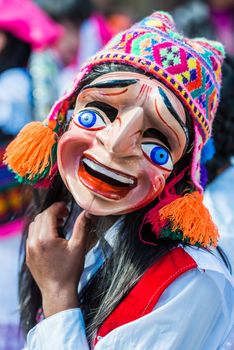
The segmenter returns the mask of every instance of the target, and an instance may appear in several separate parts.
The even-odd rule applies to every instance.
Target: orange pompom
[[[212,219],[208,210],[203,203],[203,196],[198,192],[192,192],[194,193],[187,194],[179,198],[162,208],[159,213],[161,220],[167,220],[170,222],[172,231],[174,232],[179,229],[183,235],[183,239],[189,239],[190,244],[194,245],[198,243],[205,247],[211,246],[216,246],[219,237],[218,230]]]
[[[4,163],[8,165],[18,176],[22,177],[26,177],[30,180],[35,176],[41,175],[46,168],[51,162],[52,153],[52,149],[56,141],[56,135],[51,128],[44,124],[40,122],[31,122],[24,127],[13,141],[8,145],[4,158]]]

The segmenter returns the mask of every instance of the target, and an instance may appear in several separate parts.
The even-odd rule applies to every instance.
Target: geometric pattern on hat
[[[218,105],[220,97],[221,77],[221,68],[224,58],[224,47],[218,42],[212,41],[201,38],[197,39],[192,39],[186,38],[176,31],[175,24],[171,16],[167,13],[158,11],[154,13],[150,16],[135,24],[128,30],[117,35],[99,52],[93,57],[89,61],[83,68],[90,69],[96,65],[107,62],[113,62],[127,64],[143,70],[151,74],[157,78],[170,88],[179,98],[184,104],[191,116],[193,120],[196,133],[200,135],[199,140],[200,145],[198,149],[194,150],[196,157],[193,153],[192,169],[191,176],[194,183],[199,190],[202,191],[200,184],[200,153],[204,145],[211,135],[212,124]]]
[[[134,65],[144,70],[149,72],[159,78],[179,95],[182,99],[199,128],[204,142],[209,138],[211,130],[211,126],[217,107],[220,95],[221,73],[221,67],[224,57],[224,53],[222,45],[216,42],[200,39],[196,40],[185,38],[176,31],[174,22],[171,16],[162,12],[156,12],[134,25],[127,31],[119,34],[113,39],[96,55],[90,61],[90,65],[111,61]]]

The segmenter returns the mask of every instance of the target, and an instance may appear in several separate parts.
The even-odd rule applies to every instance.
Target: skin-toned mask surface
[[[133,211],[146,205],[156,198],[163,190],[166,180],[171,173],[174,165],[182,156],[188,143],[188,135],[186,125],[186,116],[182,104],[174,93],[157,80],[153,80],[139,73],[125,72],[103,74],[89,85],[84,87],[78,95],[74,112],[68,131],[61,137],[58,147],[58,158],[59,170],[66,185],[79,205],[95,215],[121,214]]]

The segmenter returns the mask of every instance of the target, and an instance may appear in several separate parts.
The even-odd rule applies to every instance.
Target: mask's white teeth
[[[92,169],[111,178],[116,180],[125,184],[133,185],[134,183],[133,179],[128,178],[124,176],[117,174],[116,173],[101,166],[89,159],[85,158],[84,157],[83,162],[86,164]]]

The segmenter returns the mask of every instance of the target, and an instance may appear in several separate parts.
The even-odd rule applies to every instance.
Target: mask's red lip
[[[103,168],[108,170],[118,175],[123,176],[130,179],[136,184],[137,182],[137,178],[133,176],[128,174],[115,169],[109,167],[105,165],[104,165],[98,161],[92,156],[88,154],[83,153],[85,154],[84,155],[81,160],[83,160],[85,158],[89,159],[95,163]]]
[[[92,157],[86,155],[81,158],[78,171],[78,175],[80,180],[83,184],[85,186],[92,191],[106,198],[114,200],[119,200],[126,196],[129,192],[133,188],[137,185],[137,179],[124,173],[114,170],[103,165],[97,161]],[[95,164],[95,169],[90,168],[86,163]],[[103,169],[103,173],[101,173],[100,169]],[[113,179],[112,177],[108,174],[113,174]]]

